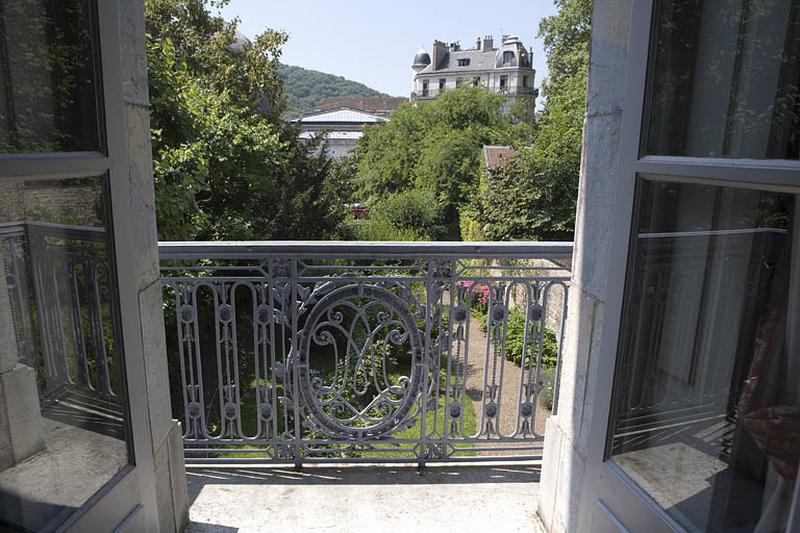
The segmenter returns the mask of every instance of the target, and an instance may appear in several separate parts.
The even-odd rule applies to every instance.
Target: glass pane
[[[105,210],[107,204],[102,177],[30,182],[0,182],[0,384],[0,531],[4,524],[28,530],[50,529],[62,522],[129,462],[125,394],[115,326],[114,283],[110,257],[111,249]]]
[[[794,229],[795,196],[780,193],[641,180],[638,194],[638,216],[624,306],[615,392],[615,419],[611,451],[614,461],[688,531],[784,531],[800,459],[800,287],[800,274]]]
[[[656,33],[653,43],[654,62],[648,91],[650,115],[645,150],[647,154],[680,156],[797,159],[800,153],[800,0],[708,0],[702,1],[660,0],[656,14]]]
[[[98,83],[96,79],[91,28],[92,4],[89,0],[0,0],[0,152],[98,151],[101,147],[98,122],[97,99]]]

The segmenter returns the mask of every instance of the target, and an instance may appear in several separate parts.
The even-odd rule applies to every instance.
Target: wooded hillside
[[[388,96],[365,85],[334,75],[295,66],[280,64],[278,68],[278,73],[284,83],[284,94],[286,98],[286,108],[284,112],[284,118],[289,119],[297,118],[307,112],[312,110],[325,98],[333,96]]]

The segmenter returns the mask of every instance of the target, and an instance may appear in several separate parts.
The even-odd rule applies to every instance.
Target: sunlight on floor
[[[367,466],[308,466],[302,471],[239,467],[187,468],[191,507],[189,533],[224,533],[238,531],[409,531],[465,532],[494,530],[508,532],[535,532],[539,471],[538,464],[481,466],[467,465],[431,466],[420,472],[415,467]]]

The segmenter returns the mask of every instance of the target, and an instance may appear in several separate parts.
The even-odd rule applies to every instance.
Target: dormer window
[[[515,58],[515,55],[513,51],[504,51],[503,54],[502,63],[505,67],[505,65],[509,65],[513,66]]]
[[[470,62],[470,59],[468,58],[461,58],[463,59],[458,59],[458,66],[469,66]]]

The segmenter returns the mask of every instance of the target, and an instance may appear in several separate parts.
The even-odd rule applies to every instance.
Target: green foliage
[[[573,238],[580,159],[580,134],[575,142],[576,149],[573,154],[564,154],[563,160],[550,159],[546,151],[536,147],[523,153],[516,161],[510,162],[495,171],[482,189],[482,194],[476,201],[479,222],[482,232],[488,240],[569,240]],[[569,160],[570,155],[576,156],[574,161]],[[549,159],[553,164],[547,165]],[[564,139],[568,138],[565,131]]]
[[[542,240],[571,240],[573,236],[581,154],[583,120],[585,115],[590,33],[591,0],[556,0],[560,13],[542,20],[539,34],[544,40],[550,77],[543,85],[542,93],[546,100],[543,114],[537,123],[537,129],[533,145],[524,151],[520,159],[500,170],[484,184],[485,194],[476,201],[479,221],[487,238],[491,240],[525,239]]]
[[[428,239],[448,239],[457,240],[461,237],[460,226],[460,210],[470,202],[480,181],[481,165],[481,150],[484,144],[509,144],[522,145],[530,140],[533,128],[528,124],[516,123],[501,114],[500,109],[503,98],[480,87],[462,87],[442,94],[436,100],[402,105],[392,114],[391,121],[369,127],[354,153],[355,171],[352,176],[354,199],[365,203],[378,212],[387,202],[392,205],[408,203],[410,197],[422,198],[425,193],[436,211],[436,216],[424,219],[426,224],[435,221],[433,226],[417,225],[418,230]],[[399,194],[412,195],[407,197],[393,198]]]
[[[523,351],[525,342],[525,314],[520,310],[512,309],[509,314],[507,325],[505,352],[506,358],[518,365],[522,364]],[[552,330],[545,328],[542,343],[541,363],[543,367],[552,368],[557,364],[558,347],[555,334]],[[528,353],[531,347],[537,348],[537,344],[532,341],[533,327],[529,323],[528,338]],[[526,353],[526,369],[530,364],[530,357],[536,358],[538,354]]]
[[[564,92],[564,87],[573,87],[576,81],[585,85],[588,69],[588,61],[591,26],[591,16],[592,4],[591,0],[554,0],[558,8],[558,13],[541,21],[539,29],[539,37],[543,39],[548,64],[549,78],[543,85],[543,93],[549,100],[552,95],[557,97]]]
[[[459,210],[459,226],[461,234],[461,239],[464,241],[485,241],[486,239],[479,222],[477,218],[478,216],[474,206],[468,205]]]
[[[415,229],[399,228],[393,225],[388,219],[374,216],[367,219],[351,219],[345,222],[345,233],[351,240],[368,241],[420,241],[425,239]]]
[[[525,367],[529,368],[531,355],[530,348],[538,349],[538,342],[533,340],[534,330],[534,323],[528,323],[527,339],[529,347],[525,348],[526,326],[525,313],[518,309],[512,308],[509,312],[505,326],[506,330],[505,345],[505,358],[520,366],[522,365],[523,351],[525,349]],[[558,341],[555,333],[548,328],[544,328],[544,337],[542,341],[541,364],[543,368],[554,368],[557,362],[558,354]],[[486,311],[479,315],[483,329],[487,328],[488,317]],[[533,354],[534,361],[538,356],[537,352]],[[497,323],[498,328],[503,326]]]
[[[330,182],[336,190],[342,201],[347,202],[353,198],[353,177],[356,171],[356,162],[354,157],[352,155],[332,160],[329,169]]]
[[[437,207],[436,200],[432,193],[428,190],[411,188],[388,196],[378,202],[371,212],[373,217],[387,220],[393,226],[401,230],[411,230],[430,239],[434,239],[444,233],[444,229],[439,223],[440,212]]]
[[[314,109],[327,97],[340,96],[388,96],[362,84],[348,80],[343,77],[290,65],[279,64],[277,71],[283,82],[285,88],[286,106],[283,115],[288,119],[295,119]]]
[[[281,48],[287,35],[270,30],[245,43],[235,42],[236,21],[227,22],[209,12],[209,8],[225,4],[208,0],[146,0],[145,5],[157,219],[160,239],[266,239],[327,238],[335,236],[344,214],[338,192],[328,180],[330,161],[314,144],[299,141],[297,126],[281,122],[282,104],[282,83],[276,71]]]

